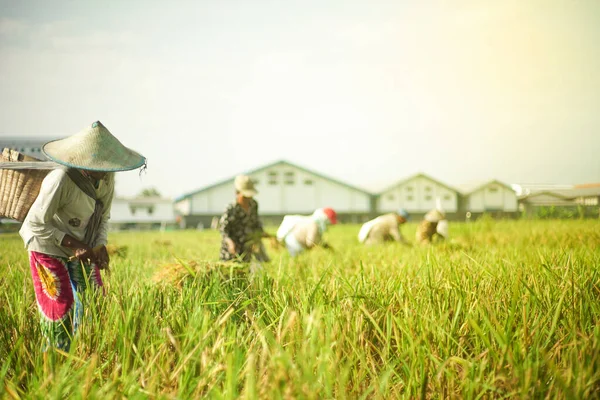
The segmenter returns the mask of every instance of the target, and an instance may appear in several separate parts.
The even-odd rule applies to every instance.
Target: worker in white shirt
[[[359,242],[368,245],[378,244],[391,241],[394,241],[409,245],[409,244],[400,232],[400,226],[408,221],[409,215],[405,209],[401,209],[394,213],[385,214],[363,224],[358,236]]]
[[[65,167],[50,172],[43,181],[39,194],[29,211],[19,232],[29,253],[30,265],[38,308],[41,314],[42,332],[46,339],[46,345],[68,351],[73,336],[81,320],[82,312],[81,293],[88,287],[98,290],[103,287],[100,270],[108,267],[109,257],[106,247],[108,224],[114,191],[114,172],[134,169],[145,166],[146,160],[142,155],[124,146],[99,122],[94,122],[91,126],[72,136],[44,144],[42,150],[47,157]]]
[[[285,245],[291,256],[295,256],[305,251],[318,246],[328,249],[332,249],[330,245],[323,240],[323,235],[327,229],[327,225],[333,225],[337,223],[337,214],[332,208],[318,208],[311,216],[293,215],[285,216],[277,232],[277,240]]]

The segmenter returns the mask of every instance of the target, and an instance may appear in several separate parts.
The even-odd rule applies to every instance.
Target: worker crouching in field
[[[359,242],[368,245],[378,244],[391,241],[394,241],[409,245],[409,244],[401,234],[400,229],[400,225],[404,224],[409,218],[408,212],[404,209],[400,209],[398,212],[394,213],[385,214],[363,224],[359,233],[358,238]]]
[[[146,161],[144,157],[122,145],[100,122],[95,122],[90,127],[71,137],[47,143],[42,148],[44,154],[54,161],[67,167],[53,170],[44,179],[39,194],[28,213],[19,232],[29,252],[30,265],[38,308],[41,315],[42,332],[49,346],[68,351],[83,314],[81,295],[88,288],[101,291],[103,285],[100,270],[108,268],[109,256],[106,248],[109,217],[114,193],[114,172],[135,169],[144,166]]]
[[[416,242],[422,244],[427,244],[431,243],[436,235],[442,239],[448,238],[448,221],[447,221],[444,213],[438,209],[435,209],[430,211],[425,215],[423,220],[419,225],[416,232]]]
[[[268,262],[269,258],[263,245],[261,238],[271,236],[263,230],[262,224],[258,215],[258,203],[252,198],[258,193],[255,188],[254,183],[249,176],[241,175],[235,178],[236,201],[228,206],[219,223],[222,240],[220,255],[221,261],[228,261],[233,260],[243,262],[251,262],[253,253],[258,262]]]
[[[285,245],[291,256],[295,256],[306,250],[319,246],[325,248],[332,249],[323,239],[323,235],[330,223],[332,225],[337,223],[337,216],[335,211],[330,208],[319,208],[310,216],[291,215],[285,216],[277,232],[277,240]]]

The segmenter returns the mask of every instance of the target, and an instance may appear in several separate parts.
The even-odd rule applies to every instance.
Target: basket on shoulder
[[[0,217],[9,218],[22,222],[25,218],[28,212],[39,193],[42,182],[45,177],[50,171],[59,165],[53,162],[44,162],[32,157],[8,148],[4,148],[0,157]]]

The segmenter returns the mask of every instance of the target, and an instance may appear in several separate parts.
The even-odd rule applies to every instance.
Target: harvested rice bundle
[[[112,244],[108,244],[106,247],[107,251],[110,256],[116,256],[120,258],[126,258],[128,250],[128,246],[120,246]]]
[[[191,261],[187,262],[178,259],[176,263],[163,264],[159,266],[157,271],[153,277],[153,281],[157,283],[181,287],[186,281],[201,278],[211,278],[216,275],[219,279],[226,280],[247,277],[249,270],[249,266],[242,264],[230,262]]]

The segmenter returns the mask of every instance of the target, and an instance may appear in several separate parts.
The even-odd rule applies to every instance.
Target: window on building
[[[387,197],[388,200],[391,201],[395,200],[395,196],[393,194],[389,194]]]
[[[423,189],[425,189],[425,192],[431,192],[432,190],[432,188],[428,186],[427,186]]]
[[[431,195],[427,195],[426,197],[425,195],[425,200],[429,201],[432,200],[432,196]]]
[[[286,185],[293,185],[295,182],[294,176],[294,172],[290,171],[286,171],[284,175],[284,181]]]
[[[305,185],[309,186],[314,184],[313,180],[309,179],[305,179],[304,182]]]
[[[489,193],[494,193],[498,192],[498,187],[494,187],[496,186],[493,187],[489,187],[488,190]]]
[[[414,197],[411,195],[410,195],[406,197],[406,200],[409,201],[413,201]]]
[[[148,215],[153,215],[154,211],[154,206],[149,206],[148,209]]]
[[[404,189],[408,192],[412,192],[413,191],[413,187],[412,186],[408,186]]]
[[[451,195],[449,194],[445,194],[443,198],[445,200],[451,200]]]
[[[269,185],[277,185],[278,181],[278,173],[275,171],[270,171],[268,174],[268,181]]]

